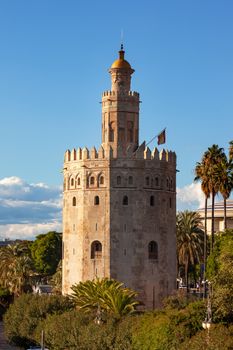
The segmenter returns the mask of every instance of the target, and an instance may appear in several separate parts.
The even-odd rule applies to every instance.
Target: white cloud
[[[192,183],[192,184],[184,186],[183,188],[177,188],[177,210],[181,211],[182,210],[195,210],[199,208],[204,206],[204,202],[205,198],[203,193],[201,189],[201,185],[198,183]]]
[[[53,231],[62,232],[62,226],[60,221],[55,221],[53,222],[45,223],[29,224],[31,223],[25,224],[12,224],[0,225],[0,240],[5,239],[34,239],[36,235],[49,232],[49,231]]]
[[[14,176],[6,178],[0,179],[0,236],[4,237],[15,238],[31,237],[31,238],[39,233],[46,232],[50,230],[56,230],[58,227],[61,232],[61,212],[62,204],[61,187],[50,187],[43,183],[30,184],[18,177]]]

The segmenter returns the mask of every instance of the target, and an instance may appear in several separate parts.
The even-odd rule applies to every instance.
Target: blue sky
[[[27,202],[25,209],[34,208],[36,202],[48,214],[47,200],[38,196],[37,187],[43,188],[45,193],[49,192],[52,203],[60,201],[61,172],[64,152],[67,148],[101,145],[101,92],[110,89],[110,78],[107,70],[115,59],[120,46],[120,35],[123,28],[126,58],[135,70],[131,88],[141,94],[140,140],[149,140],[166,126],[168,131],[166,148],[176,151],[178,159],[177,167],[180,171],[177,176],[178,196],[180,208],[193,208],[200,203],[200,189],[193,183],[193,169],[204,151],[215,142],[227,150],[229,140],[233,140],[233,2],[229,0],[171,0],[117,1],[42,0],[38,1],[20,0],[9,0],[0,2],[0,114],[1,128],[0,146],[1,152],[0,197],[0,236],[11,235],[12,225],[39,225],[37,232],[52,222],[58,229],[60,220],[54,206],[50,217],[43,215],[35,210],[26,218],[21,218],[17,206]],[[18,198],[16,194],[29,188],[30,198]],[[17,184],[19,191],[11,191]],[[7,197],[8,190],[12,195]],[[7,206],[9,215],[5,211]]]

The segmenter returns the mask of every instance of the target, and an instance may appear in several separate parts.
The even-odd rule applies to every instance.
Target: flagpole
[[[146,144],[145,146],[147,146],[155,139],[163,132],[166,130],[166,126],[164,129],[155,136],[147,143]]]

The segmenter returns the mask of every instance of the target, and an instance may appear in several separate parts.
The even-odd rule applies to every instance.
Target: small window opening
[[[102,176],[100,176],[100,180],[99,181],[100,185],[103,185],[104,183],[104,177]]]
[[[92,241],[91,248],[91,259],[97,259],[102,257],[102,244],[98,241],[94,241],[93,243]]]
[[[71,182],[71,186],[74,186],[74,179],[72,177]]]
[[[151,241],[150,243],[149,241],[148,248],[148,258],[150,259],[154,259],[154,260],[158,259],[158,246],[156,242],[155,241]]]
[[[75,206],[76,206],[76,197],[73,197],[72,201],[72,205]]]
[[[95,180],[93,176],[91,176],[90,179],[90,184],[93,185],[94,185]]]
[[[155,179],[155,186],[158,186],[159,185],[159,181],[157,176]]]
[[[77,185],[80,186],[81,182],[81,180],[79,176],[77,180]]]
[[[150,196],[150,206],[154,206],[154,196]]]
[[[150,182],[150,179],[148,175],[145,179],[146,185],[147,186],[149,186]]]
[[[128,196],[124,196],[123,199],[123,205],[128,205]]]
[[[129,176],[128,181],[129,185],[132,185],[133,183],[133,177],[131,176]]]
[[[117,185],[121,185],[121,176],[117,176]]]
[[[94,205],[99,205],[99,196],[95,196],[94,199]]]
[[[172,198],[170,196],[169,201],[169,205],[171,209],[172,207]]]

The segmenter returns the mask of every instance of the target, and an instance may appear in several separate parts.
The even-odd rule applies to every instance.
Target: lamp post
[[[98,305],[96,315],[94,322],[99,325],[100,325],[104,322],[103,321],[101,317],[101,309],[99,303]]]
[[[204,282],[208,282],[209,289],[208,292],[207,307],[205,320],[202,323],[202,327],[207,330],[207,346],[209,343],[209,332],[212,322],[212,316],[211,299],[211,283],[207,281]]]

